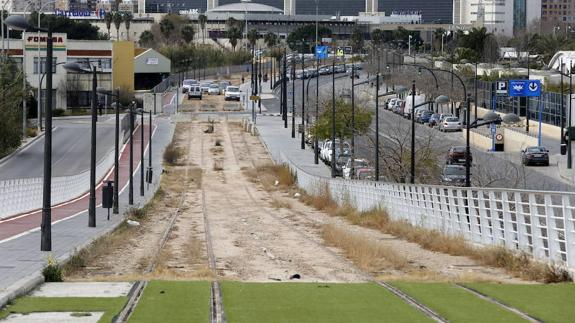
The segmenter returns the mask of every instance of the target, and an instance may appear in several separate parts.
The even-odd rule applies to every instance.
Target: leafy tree
[[[357,27],[353,27],[352,33],[350,37],[350,43],[352,47],[353,52],[358,53],[364,45],[364,35],[362,31]]]
[[[0,157],[6,156],[21,144],[22,133],[21,127],[22,123],[22,104],[24,93],[22,87],[23,75],[13,62],[9,60],[0,63]]]
[[[108,36],[109,38],[110,36],[110,31],[113,20],[113,13],[111,12],[106,12],[104,16],[104,20],[106,25]]]
[[[249,42],[251,47],[254,48],[256,44],[258,37],[258,33],[256,29],[251,29],[247,34],[247,38]]]
[[[189,43],[193,41],[195,35],[195,31],[193,25],[189,24],[184,26],[183,26],[181,30],[182,38],[186,43]]]
[[[202,33],[202,43],[205,44],[205,28],[207,21],[207,16],[204,14],[200,14],[198,17],[198,22],[199,22]]]
[[[350,102],[339,98],[336,102],[336,109],[335,118],[336,130],[335,137],[341,139],[350,138],[354,131],[356,135],[365,135],[367,132],[372,121],[372,112],[367,109],[367,108],[355,105],[355,128],[352,123],[352,107]],[[326,101],[323,105],[323,111],[319,117],[318,121],[311,129],[312,134],[319,139],[327,139],[331,138],[332,132],[332,103]]]
[[[270,32],[264,36],[264,42],[265,42],[267,47],[270,48],[274,47],[278,42],[278,38],[277,34]]]
[[[65,33],[68,35],[68,39],[89,40],[109,39],[109,36],[99,33],[99,27],[94,26],[87,21],[72,20],[67,17],[40,14],[40,24],[45,26],[49,23],[52,27],[54,32]],[[31,24],[36,25],[38,24],[38,16],[36,12],[31,15]]]
[[[238,41],[242,36],[242,34],[241,30],[236,27],[231,27],[230,29],[229,27],[226,33],[227,34],[227,38],[229,38],[230,44],[231,44],[234,51],[237,45]]]
[[[533,38],[532,43],[530,47],[533,52],[540,54],[545,62],[549,62],[555,53],[561,50],[570,50],[575,48],[575,43],[565,35],[557,33],[556,35],[551,34],[545,35],[537,35]]]
[[[122,13],[118,12],[115,12],[113,18],[113,22],[115,26],[117,33],[117,38],[118,42],[120,40],[119,31],[121,25],[123,21]]]
[[[371,40],[374,46],[379,47],[383,44],[385,40],[385,36],[383,30],[379,29],[374,29],[371,35]]]
[[[152,47],[155,43],[155,38],[152,32],[148,30],[146,30],[140,35],[139,44],[140,46],[145,48],[148,47]]]
[[[160,29],[161,33],[164,37],[166,40],[170,38],[170,34],[174,31],[175,27],[174,23],[169,19],[168,20],[168,16],[165,16],[160,22]]]
[[[131,39],[130,38],[130,34],[129,32],[132,19],[133,21],[133,16],[131,13],[127,12],[123,14],[123,21],[125,25],[126,28],[127,40]]]
[[[315,25],[310,24],[298,28],[289,34],[286,41],[291,50],[296,51],[301,50],[301,41],[307,42],[309,44],[315,43],[316,33],[316,29]],[[331,30],[323,26],[319,26],[318,31],[318,36],[320,39],[324,37],[329,37],[333,34]],[[310,48],[307,48],[308,53]]]

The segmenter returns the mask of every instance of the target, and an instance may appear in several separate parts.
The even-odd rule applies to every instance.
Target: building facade
[[[546,29],[549,29],[549,27],[560,27],[563,25],[570,25],[575,23],[575,0],[541,0],[541,20],[543,25],[547,27]]]
[[[541,19],[541,0],[454,0],[453,10],[454,24],[473,25],[477,27],[484,27],[490,32],[511,36],[526,30],[529,25]]]

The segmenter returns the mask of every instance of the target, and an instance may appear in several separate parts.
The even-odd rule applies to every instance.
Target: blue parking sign
[[[328,48],[329,47],[321,45],[323,46],[316,46],[316,58],[319,59],[326,59],[328,56]]]
[[[537,97],[541,96],[541,85],[540,80],[509,80],[509,97]]]

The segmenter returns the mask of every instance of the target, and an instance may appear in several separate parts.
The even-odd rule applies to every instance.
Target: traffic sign
[[[343,57],[344,55],[344,50],[340,48],[338,48],[336,54],[337,57]]]
[[[250,98],[250,100],[255,101],[259,101],[260,99],[260,97],[256,95],[251,95]]]
[[[328,47],[326,46],[316,46],[316,59],[326,59],[328,56]]]
[[[508,93],[508,82],[506,81],[497,81],[496,84],[496,95],[499,96],[506,96]]]
[[[509,96],[514,97],[537,97],[541,96],[541,85],[540,80],[509,80]]]

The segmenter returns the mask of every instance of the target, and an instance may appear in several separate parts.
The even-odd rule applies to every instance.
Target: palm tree
[[[541,55],[544,61],[547,62],[560,50],[569,50],[574,48],[574,42],[567,37],[563,34],[557,34],[555,35],[550,34],[546,35],[537,35],[532,39],[530,48],[536,53]]]
[[[104,16],[104,18],[108,34],[109,39],[110,37],[110,32],[111,26],[113,19],[114,14],[111,12],[106,12]]]
[[[148,47],[152,47],[155,41],[154,36],[152,32],[148,30],[146,30],[140,35],[139,44],[140,46],[144,48]]]
[[[119,30],[121,25],[123,21],[123,18],[122,13],[117,12],[113,14],[113,22],[117,31],[117,40],[119,41],[120,39],[119,34]]]
[[[187,43],[189,43],[193,41],[195,35],[195,31],[193,25],[189,24],[184,26],[183,26],[181,30],[182,39]]]
[[[248,31],[247,38],[252,48],[254,48],[256,44],[258,37],[258,33],[256,29],[252,29]]]
[[[242,36],[242,32],[236,27],[232,27],[227,29],[227,37],[228,37],[234,51],[237,45],[238,41]]]
[[[374,46],[375,45],[377,47],[381,46],[384,42],[385,36],[383,30],[379,29],[374,29],[371,35],[371,40]]]
[[[166,42],[170,39],[170,36],[175,27],[172,21],[165,17],[161,20],[160,25],[160,30]]]
[[[264,37],[264,42],[265,42],[267,47],[270,48],[274,47],[277,43],[278,42],[278,38],[277,34],[273,33],[269,32],[271,33],[267,33]]]
[[[205,44],[205,28],[207,21],[207,16],[203,14],[200,14],[198,17],[198,21],[200,25],[200,27],[202,31],[202,43]]]
[[[127,12],[128,13],[124,13],[123,19],[127,33],[127,40],[129,40],[130,39],[130,35],[129,31],[131,22],[133,20],[133,16],[131,13]]]

